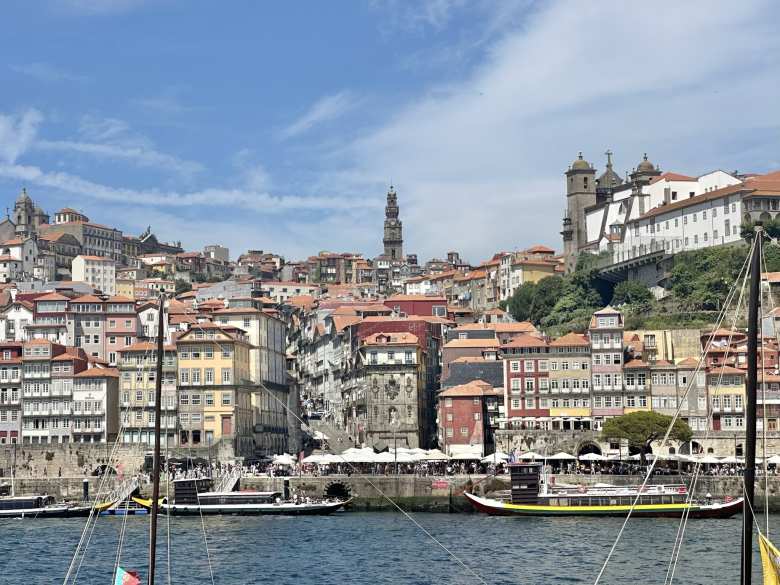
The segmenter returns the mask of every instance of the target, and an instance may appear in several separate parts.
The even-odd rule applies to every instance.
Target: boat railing
[[[617,486],[603,487],[585,486],[567,487],[566,488],[549,486],[547,496],[553,496],[586,494],[590,496],[610,496],[631,495],[640,492],[644,495],[662,495],[683,494],[687,494],[687,487],[683,484],[658,484],[654,485],[647,485],[642,488],[639,486]]]
[[[133,476],[126,479],[121,483],[115,487],[113,491],[109,495],[108,501],[112,502],[117,505],[125,500],[140,486],[137,478]]]
[[[242,471],[239,466],[235,466],[231,471],[219,478],[219,480],[212,490],[215,492],[222,493],[231,492],[241,477]]]

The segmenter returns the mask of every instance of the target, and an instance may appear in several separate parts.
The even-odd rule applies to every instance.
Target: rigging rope
[[[686,500],[688,507],[683,512],[671,556],[664,584],[672,585],[682,546],[686,528],[690,515],[690,509],[701,472],[702,464],[699,460],[694,463],[693,477]],[[748,272],[742,273],[748,266],[751,254],[748,254],[741,270],[735,280],[736,285],[742,276],[742,284],[730,328],[728,340],[724,357],[724,365],[727,363],[731,350],[733,336],[736,328],[736,323],[741,311],[748,278]],[[707,409],[707,425],[704,440],[708,439],[714,412],[712,404],[708,402]],[[722,367],[715,385],[716,391],[722,386],[724,373]],[[724,306],[727,311],[732,299],[728,298]],[[700,361],[706,357],[706,350],[700,357]]]
[[[384,492],[366,476],[360,476],[366,481],[385,499],[395,508],[401,513],[471,575],[484,585],[488,585],[486,580],[482,576],[469,566],[452,551],[427,530],[415,519],[410,514],[404,510],[389,496]],[[269,389],[261,382],[256,382],[256,386],[264,391],[274,400],[281,405],[284,410],[292,415],[301,425],[306,423]],[[360,474],[359,470],[350,462],[345,460],[341,454],[335,454],[354,471],[358,475]],[[205,330],[196,323],[192,326],[199,329],[206,334]],[[215,342],[222,350],[222,344],[217,340],[208,340]],[[205,527],[204,529],[204,541],[205,539]]]
[[[598,585],[615,551],[636,506],[648,482],[657,463],[658,459],[656,456],[653,460],[642,483],[613,544],[593,584]],[[691,381],[687,388],[683,399],[686,398],[698,373],[701,369],[707,352],[711,346],[714,336],[711,335],[708,340],[705,349],[700,356],[700,359]],[[677,406],[676,411],[661,441],[661,446],[666,445],[676,422],[681,412],[682,401]],[[718,326],[720,326],[725,318],[728,307],[736,291],[737,282],[735,282],[727,296],[727,300],[719,317]],[[755,248],[755,239],[749,252],[748,257],[749,259]],[[743,280],[743,292],[745,284]],[[748,262],[746,258],[745,266]]]

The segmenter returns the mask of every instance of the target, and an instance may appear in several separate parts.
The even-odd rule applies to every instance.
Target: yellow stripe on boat
[[[582,506],[525,505],[513,504],[502,502],[500,507],[505,510],[548,512],[627,512],[632,509],[631,505]],[[682,504],[639,504],[633,507],[633,511],[680,511],[697,508],[698,506],[684,503]]]

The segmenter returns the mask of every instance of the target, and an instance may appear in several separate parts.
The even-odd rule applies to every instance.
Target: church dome
[[[571,167],[572,170],[591,170],[591,165],[586,161],[583,158],[582,152],[579,152],[578,157],[572,164]]]
[[[18,203],[22,203],[33,202],[27,193],[25,188],[23,188],[22,191],[16,201]]]
[[[649,161],[646,153],[645,153],[642,160],[637,167],[637,171],[642,172],[655,172],[655,167],[652,162]]]

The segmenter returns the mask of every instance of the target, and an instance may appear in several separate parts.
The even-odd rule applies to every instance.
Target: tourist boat
[[[549,485],[544,479],[541,464],[510,464],[511,488],[505,498],[487,498],[468,493],[463,494],[476,510],[492,515],[513,516],[625,516],[633,508],[632,515],[644,517],[680,517],[685,513],[691,518],[728,518],[740,512],[743,506],[743,498],[726,499],[716,502],[709,499],[702,501],[690,500],[686,485],[648,485],[643,489],[637,486],[582,486],[570,487]]]
[[[80,517],[88,516],[92,507],[91,505],[77,505],[65,503],[57,503],[53,495],[34,495],[32,496],[14,496],[0,497],[0,519],[7,518],[47,518]],[[109,506],[110,504],[96,506],[99,510]]]
[[[189,515],[323,515],[334,513],[348,504],[350,500],[320,500],[302,499],[298,500],[284,499],[282,492],[270,491],[211,491],[211,480],[207,478],[195,479],[184,478],[173,481],[174,493],[171,502],[166,498],[160,499],[159,508],[162,513],[178,516]],[[151,500],[133,498],[139,505],[151,508]],[[236,481],[235,488],[239,487]]]

